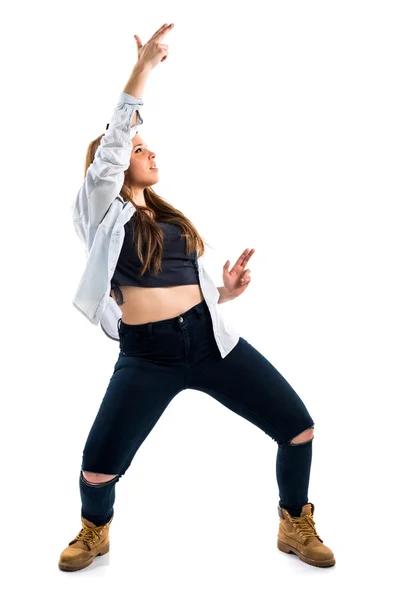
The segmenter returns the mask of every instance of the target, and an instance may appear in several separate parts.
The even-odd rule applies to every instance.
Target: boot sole
[[[70,571],[68,572],[80,570],[90,565],[97,556],[105,555],[108,551],[109,553],[110,543],[108,543],[100,549],[97,554],[91,557],[84,563],[77,565],[72,565],[67,563],[59,562],[59,568],[64,571]]]
[[[335,565],[335,558],[323,560],[318,561],[307,557],[297,550],[291,546],[279,540],[277,542],[277,546],[280,551],[287,553],[293,553],[297,555],[302,561],[313,566],[322,567],[329,567]]]

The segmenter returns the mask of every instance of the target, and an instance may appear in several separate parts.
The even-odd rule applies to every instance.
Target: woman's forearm
[[[220,295],[218,300],[217,304],[220,304],[227,301],[234,299],[234,297],[230,295],[229,294],[226,290],[224,286],[220,287],[217,287],[218,290]]]
[[[131,95],[137,98],[143,99],[144,90],[150,70],[152,70],[147,67],[143,66],[139,63],[136,63],[128,80],[123,90],[123,92]],[[132,119],[131,126],[135,125],[137,118],[137,114],[136,110]]]
[[[137,98],[143,99],[144,90],[147,79],[151,69],[137,62],[134,67],[126,85],[122,92],[127,93]]]

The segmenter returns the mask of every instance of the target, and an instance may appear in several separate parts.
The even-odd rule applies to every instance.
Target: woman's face
[[[134,186],[145,187],[153,185],[159,181],[159,177],[158,170],[150,167],[156,164],[156,156],[154,152],[148,149],[148,148],[139,134],[136,134],[132,139],[132,150],[129,171],[130,178]]]

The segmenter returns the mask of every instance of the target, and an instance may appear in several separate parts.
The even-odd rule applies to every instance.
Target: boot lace
[[[73,541],[76,541],[80,540],[87,544],[91,548],[94,543],[100,540],[100,534],[103,528],[93,528],[83,527],[79,533]]]
[[[294,517],[290,515],[288,515],[289,520],[298,534],[305,540],[312,537],[317,537],[321,539],[318,534],[315,527],[315,523],[312,515],[306,515],[298,517]]]

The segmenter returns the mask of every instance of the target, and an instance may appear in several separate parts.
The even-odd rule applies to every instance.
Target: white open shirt
[[[73,299],[73,305],[95,325],[100,323],[105,335],[119,342],[118,321],[122,316],[122,311],[110,294],[112,278],[124,240],[125,231],[124,226],[131,218],[136,209],[132,203],[124,200],[120,194],[124,181],[124,173],[129,167],[133,144],[132,140],[143,121],[138,109],[143,105],[143,100],[122,92],[115,108],[109,125],[96,152],[93,163],[89,167],[83,183],[71,208],[75,230],[85,247],[87,255],[87,262]],[[211,315],[215,340],[223,359],[239,341],[239,334],[226,322],[218,304],[219,292],[212,279],[204,267],[202,256],[198,257],[196,252],[196,265],[198,270],[200,286]],[[131,126],[135,111],[137,111],[137,122]]]

